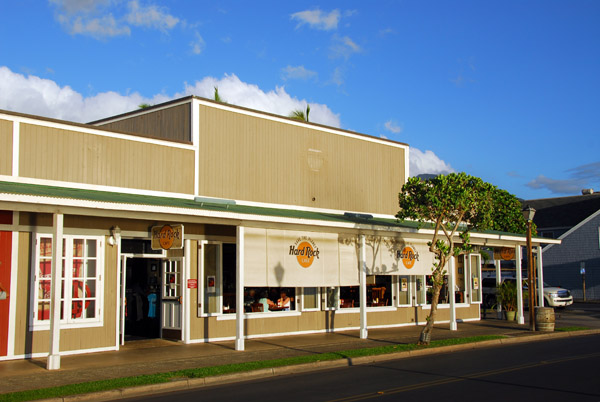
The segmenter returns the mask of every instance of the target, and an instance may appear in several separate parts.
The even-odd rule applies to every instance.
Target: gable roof
[[[523,204],[532,206],[536,211],[534,218],[534,222],[539,229],[550,228],[569,228],[573,227],[600,210],[600,193],[575,196],[530,200],[524,201]]]

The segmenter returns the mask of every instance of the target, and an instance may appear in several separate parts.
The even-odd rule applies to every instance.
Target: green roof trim
[[[401,222],[395,219],[373,218],[362,218],[358,216],[351,216],[343,214],[330,213],[300,210],[260,207],[235,204],[225,204],[171,197],[152,196],[114,192],[61,187],[0,181],[0,193],[15,194],[101,202],[182,208],[197,210],[217,211],[243,214],[312,220],[371,225],[376,226],[418,229],[420,225],[415,222]]]
[[[402,221],[377,217],[367,218],[360,214],[331,213],[289,209],[261,207],[235,204],[236,203],[221,203],[180,198],[143,195],[105,191],[81,189],[33,184],[0,181],[0,193],[27,195],[99,202],[183,208],[195,210],[216,211],[243,214],[319,221],[368,225],[386,228],[400,228],[416,230],[423,228],[433,229],[433,225],[410,221]],[[481,233],[502,236],[524,237],[526,235],[497,231],[477,231],[473,233]]]

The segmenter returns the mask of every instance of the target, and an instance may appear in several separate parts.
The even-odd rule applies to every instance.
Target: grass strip
[[[570,327],[565,327],[555,328],[555,331],[562,332],[566,332],[579,331],[591,329],[589,327],[575,326],[568,326]]]
[[[0,394],[0,402],[9,402],[26,401],[103,391],[121,388],[162,383],[182,378],[198,378],[249,371],[266,368],[270,368],[316,362],[379,355],[428,348],[471,343],[504,338],[504,336],[489,335],[431,341],[430,346],[420,346],[416,344],[400,344],[315,354],[276,359],[188,369],[169,372],[81,383],[41,389],[23,391],[5,394]]]

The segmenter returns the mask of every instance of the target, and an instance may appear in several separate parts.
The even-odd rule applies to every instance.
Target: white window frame
[[[394,305],[398,307],[411,307],[413,304],[413,290],[412,281],[415,276],[409,275],[398,275],[393,277],[395,282],[394,289],[394,297],[393,295],[395,301]],[[399,297],[401,290],[400,285],[402,277],[407,277],[408,303],[400,303]]]
[[[104,272],[105,268],[104,259],[104,236],[67,235],[63,236],[65,244],[63,250],[64,256],[61,261],[65,262],[65,278],[62,277],[62,265],[59,269],[58,275],[64,282],[64,300],[60,298],[59,303],[63,309],[63,317],[60,321],[61,327],[65,329],[103,326],[104,300]],[[72,306],[73,258],[73,240],[82,240],[87,243],[87,240],[96,240],[96,248],[96,295],[95,318],[72,318],[71,313]],[[36,233],[32,244],[33,263],[31,267],[32,279],[31,283],[32,305],[32,314],[29,318],[29,326],[32,331],[50,330],[50,319],[39,321],[38,316],[40,280],[39,270],[41,258],[40,253],[40,247],[41,239],[50,239],[54,241],[52,234]],[[48,277],[43,279],[50,280]]]
[[[469,302],[472,304],[482,304],[482,287],[481,280],[482,282],[481,261],[481,255],[477,253],[468,254],[468,272],[469,276],[468,275]],[[473,290],[472,271],[473,268],[471,262],[471,256],[476,256],[479,262],[477,265],[479,285],[477,290],[479,298],[479,301],[473,301],[473,296],[474,288]]]
[[[330,311],[339,310],[340,308],[340,289],[339,285],[334,287],[322,287],[321,290],[321,306],[323,311]],[[328,307],[327,304],[327,289],[329,288],[334,289],[336,293],[336,305],[332,307]]]
[[[223,309],[223,242],[217,241],[210,241],[202,240],[200,243],[200,252],[198,252],[198,283],[198,298],[201,304],[199,317],[205,317],[225,315],[231,315],[235,316],[235,314],[224,314]],[[205,295],[206,295],[205,288],[205,261],[204,256],[206,245],[210,245],[219,245],[218,264],[215,281],[215,290],[217,293],[217,304],[218,308],[216,312],[205,312],[205,302],[206,304]]]

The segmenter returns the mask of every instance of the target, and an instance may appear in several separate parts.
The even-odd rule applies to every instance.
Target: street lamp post
[[[529,301],[529,312],[530,330],[535,332],[535,314],[534,310],[535,306],[534,278],[533,260],[532,251],[532,221],[536,211],[535,209],[528,205],[521,211],[527,223],[527,248],[528,270],[528,279]]]

